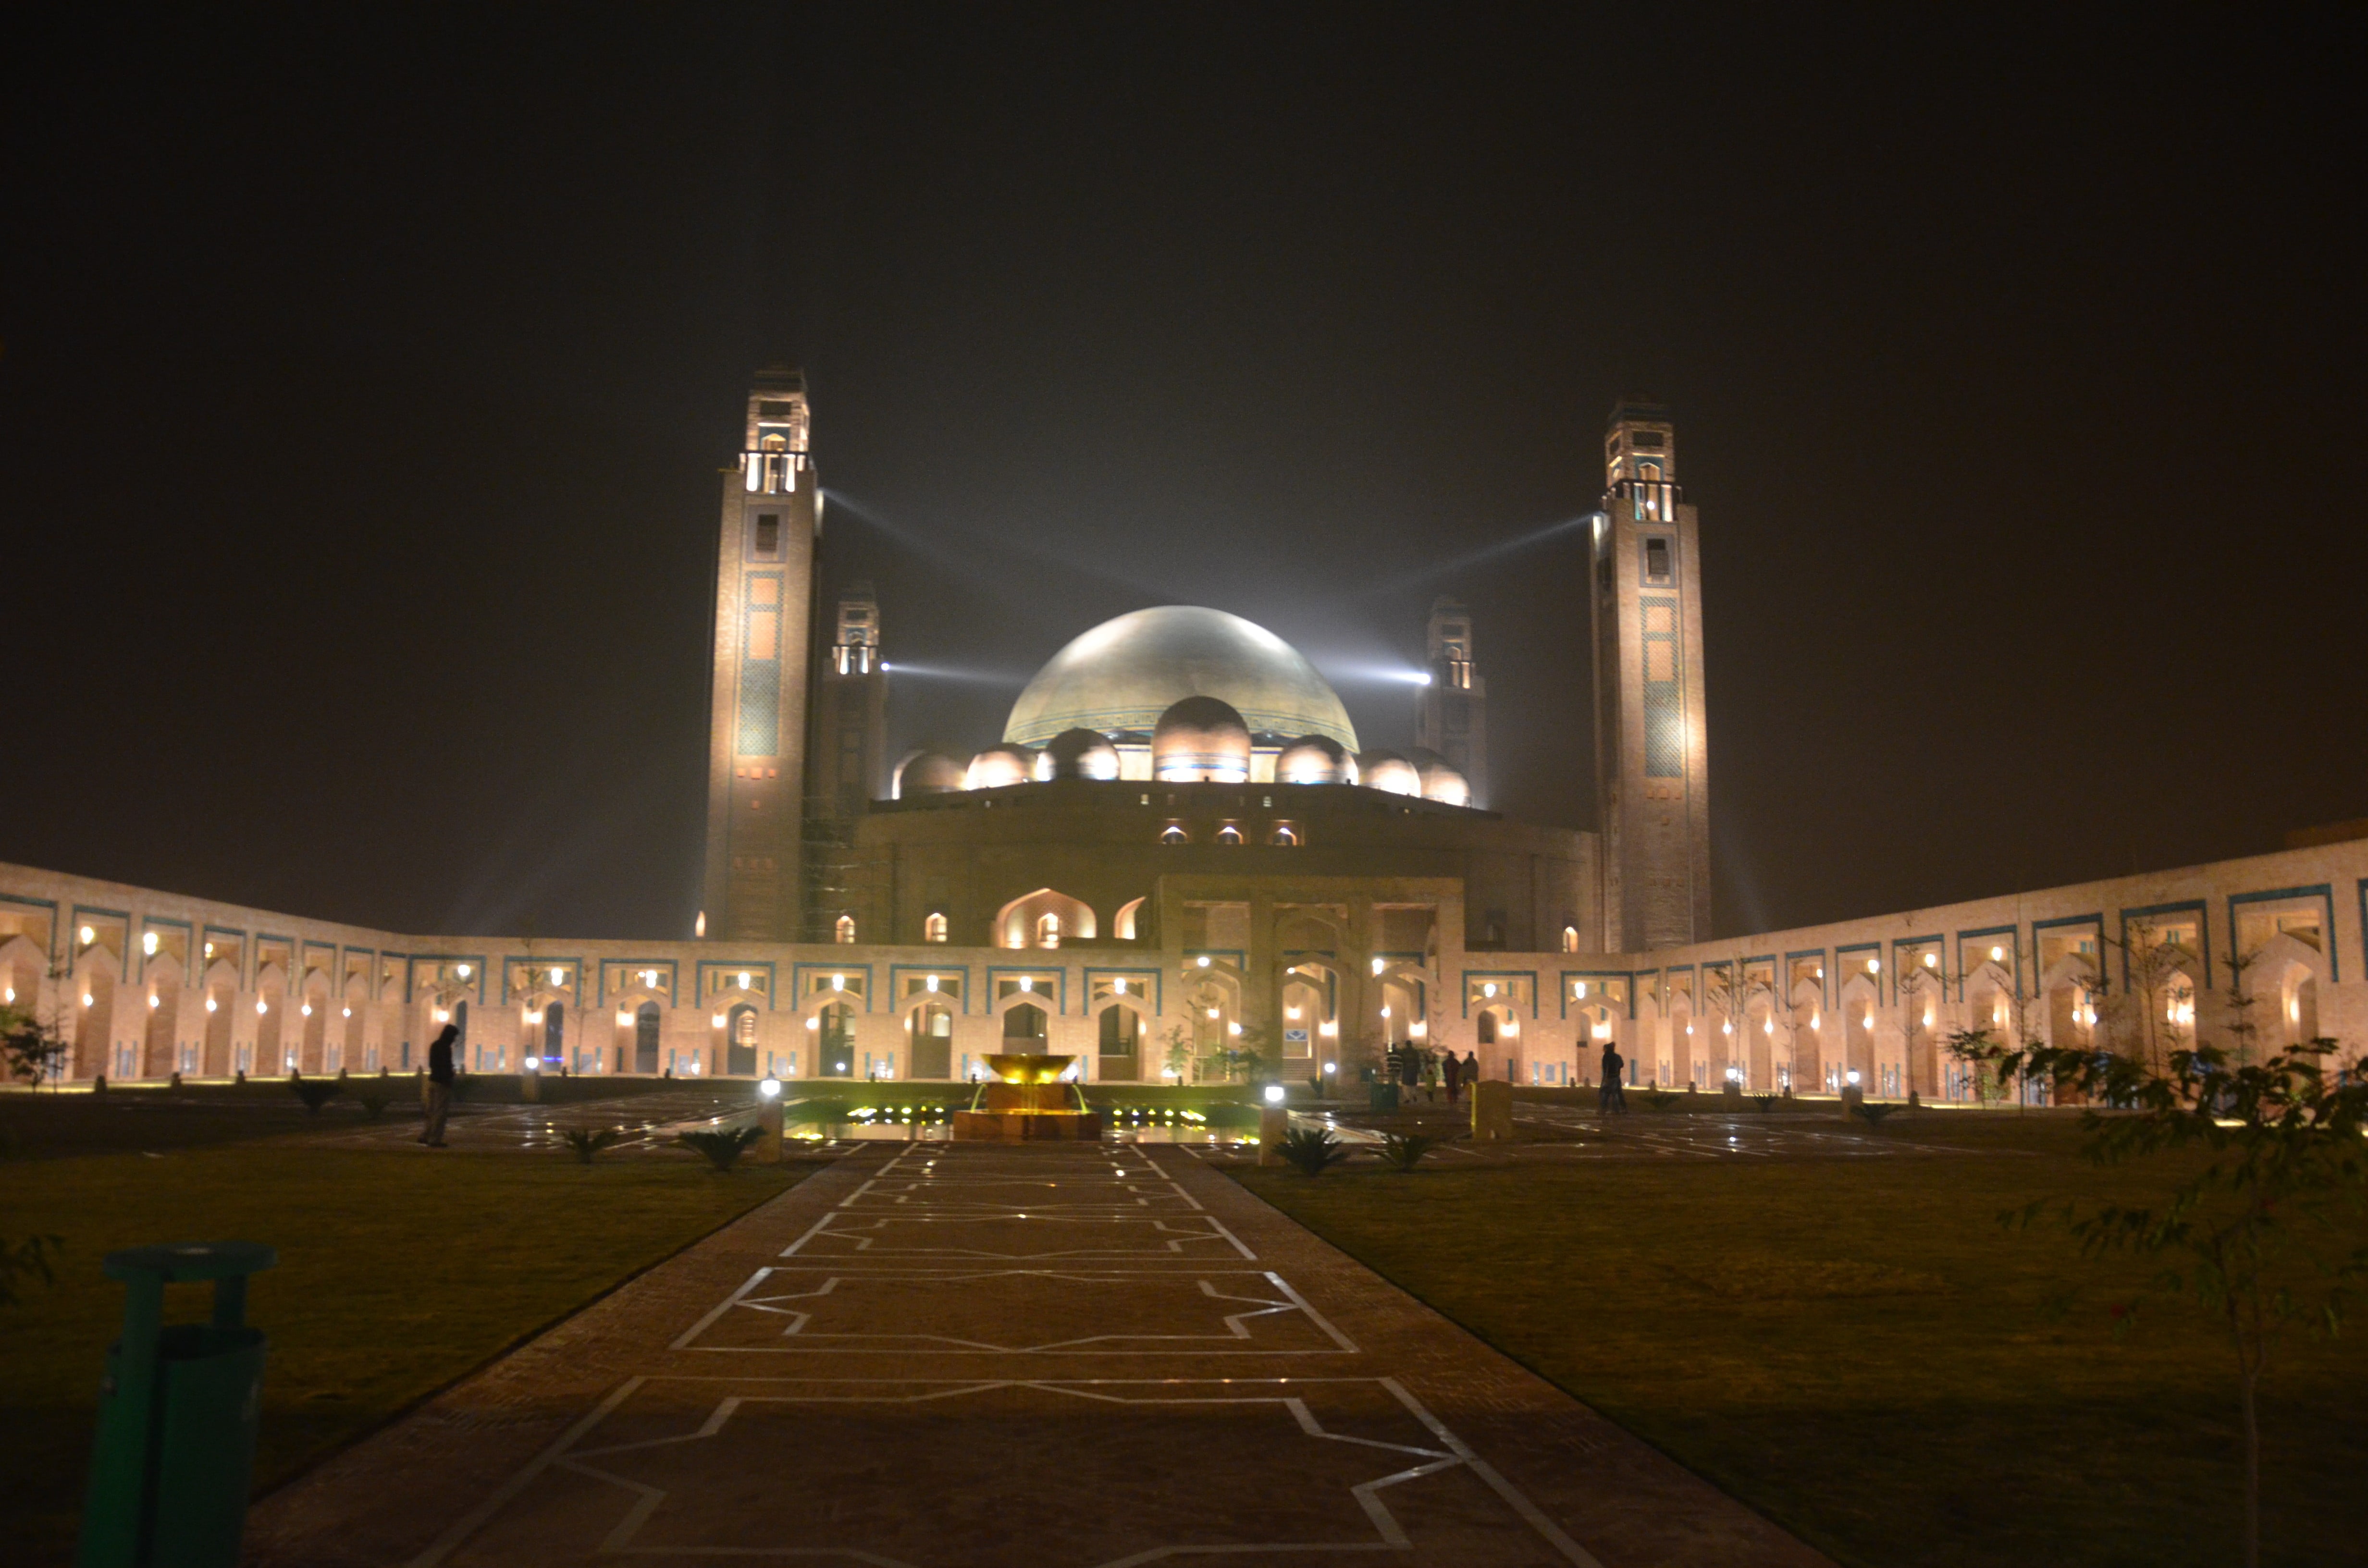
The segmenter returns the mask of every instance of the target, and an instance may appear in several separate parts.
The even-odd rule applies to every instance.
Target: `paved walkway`
[[[1070,1150],[914,1143],[866,1146],[263,1503],[250,1525],[250,1562],[261,1565],[545,1565],[624,1554],[656,1564],[765,1559],[905,1568],[1096,1568],[1207,1558],[1320,1567],[1382,1561],[1435,1567],[1819,1565],[1827,1561],[1391,1287],[1178,1148],[1115,1144]]]

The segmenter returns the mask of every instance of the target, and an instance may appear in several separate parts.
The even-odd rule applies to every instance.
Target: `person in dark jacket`
[[[1611,1040],[1607,1040],[1601,1054],[1600,1089],[1600,1110],[1604,1113],[1627,1111],[1622,1077],[1625,1062]]]
[[[1444,1052],[1444,1059],[1441,1064],[1441,1074],[1449,1103],[1452,1107],[1457,1103],[1463,1076],[1463,1063],[1452,1051]]]
[[[448,1023],[429,1047],[427,1057],[427,1077],[425,1088],[426,1122],[419,1142],[430,1147],[444,1148],[446,1122],[449,1114],[455,1075],[453,1047],[459,1034],[458,1027]]]

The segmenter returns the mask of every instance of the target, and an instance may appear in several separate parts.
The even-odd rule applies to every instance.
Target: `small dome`
[[[1279,782],[1293,784],[1333,784],[1354,783],[1356,775],[1353,762],[1345,747],[1326,735],[1305,735],[1292,742],[1278,755],[1274,778]]]
[[[959,755],[943,749],[925,748],[911,753],[896,768],[892,780],[891,798],[900,799],[918,795],[957,791],[965,788],[967,761]]]
[[[1040,776],[1052,778],[1117,779],[1120,776],[1120,759],[1115,748],[1103,734],[1089,729],[1076,728],[1063,732],[1046,744],[1040,760]]]
[[[1360,782],[1368,788],[1397,794],[1419,797],[1423,792],[1420,774],[1411,762],[1396,752],[1378,749],[1360,753],[1357,759]]]
[[[980,752],[969,764],[964,788],[974,790],[1029,782],[1036,777],[1036,756],[1031,747],[999,745]]]
[[[1251,736],[1240,713],[1225,702],[1211,697],[1193,696],[1174,703],[1160,714],[1155,727],[1152,745],[1154,777],[1164,781],[1242,782],[1250,777]]]
[[[1471,789],[1465,777],[1437,753],[1424,748],[1416,748],[1407,755],[1419,778],[1423,798],[1457,806],[1468,806],[1471,802]]]

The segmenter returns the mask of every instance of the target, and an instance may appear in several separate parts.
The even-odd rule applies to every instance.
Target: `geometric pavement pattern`
[[[1110,1568],[1153,1562],[1408,1563],[1439,1568],[1824,1563],[1826,1560],[1379,1280],[1178,1147],[1129,1144],[1012,1147],[918,1142],[859,1150],[257,1506],[249,1527],[249,1562],[468,1568],[628,1561],[662,1565],[765,1561],[910,1567]]]

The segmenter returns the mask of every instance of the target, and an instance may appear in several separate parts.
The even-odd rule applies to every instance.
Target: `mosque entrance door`
[[[951,1077],[951,1013],[946,1006],[930,1003],[915,1010],[909,1017],[911,1076],[925,1079],[942,1079]]]
[[[636,1010],[635,1021],[634,1072],[641,1074],[655,1075],[659,1072],[660,1012],[655,1002],[645,1002]]]
[[[743,1005],[734,1009],[728,1021],[727,1074],[741,1076],[753,1076],[757,1071],[757,1016],[754,1007]]]
[[[853,1076],[854,1047],[851,1008],[844,1005],[834,1005],[825,1008],[820,1017],[819,1051],[821,1073],[826,1076]]]

